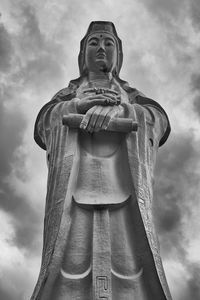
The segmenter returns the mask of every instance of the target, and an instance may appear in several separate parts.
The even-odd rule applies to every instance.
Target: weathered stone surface
[[[170,131],[170,126],[166,113],[158,103],[148,98],[119,78],[123,55],[121,42],[112,23],[108,22],[92,22],[86,35],[81,42],[79,58],[80,77],[70,82],[68,87],[60,91],[41,110],[37,118],[35,128],[35,139],[39,146],[46,150],[49,169],[44,228],[44,243],[41,271],[31,300],[144,300],[170,300],[171,298],[161,261],[158,243],[152,217],[152,207],[153,195],[152,191],[153,173],[158,148],[166,141]]]

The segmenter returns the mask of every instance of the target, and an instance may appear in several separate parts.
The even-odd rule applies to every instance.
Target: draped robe
[[[35,126],[35,140],[41,148],[45,149],[47,153],[48,169],[48,177],[46,203],[44,226],[44,235],[42,261],[39,277],[33,294],[30,300],[43,300],[43,293],[46,288],[53,286],[60,271],[73,218],[72,210],[73,204],[73,180],[78,170],[78,163],[76,156],[78,146],[79,130],[70,128],[62,125],[62,116],[71,113],[77,113],[74,97],[75,88],[71,83],[69,87],[62,90],[54,96],[54,98],[42,108],[37,118]],[[159,300],[172,300],[168,287],[163,268],[159,250],[159,246],[154,226],[152,212],[153,190],[153,173],[158,147],[162,145],[168,137],[170,131],[170,127],[167,115],[161,106],[153,100],[145,97],[133,88],[131,91],[127,91],[129,102],[123,104],[125,111],[125,117],[132,119],[138,123],[138,131],[127,134],[125,140],[132,184],[133,184],[132,197],[136,199],[138,214],[137,213],[139,231],[143,251],[142,256],[142,263],[148,279],[148,285],[151,290],[160,289],[160,293]],[[151,300],[157,300],[153,295],[158,295],[152,292],[152,298],[147,298]]]

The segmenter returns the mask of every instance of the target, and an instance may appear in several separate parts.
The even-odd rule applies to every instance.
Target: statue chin
[[[110,72],[111,70],[111,68],[108,68],[107,63],[106,64],[105,60],[101,59],[102,60],[98,59],[100,60],[96,61],[96,63],[98,67],[99,71],[106,73]]]

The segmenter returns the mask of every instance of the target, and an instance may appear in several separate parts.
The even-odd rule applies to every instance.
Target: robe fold
[[[74,91],[72,85],[58,92],[53,99],[42,108],[37,118],[35,126],[35,139],[39,146],[47,151],[48,177],[46,203],[44,225],[44,235],[42,261],[39,277],[33,294],[30,300],[42,300],[42,294],[47,281],[49,286],[54,283],[60,269],[62,262],[69,231],[72,220],[72,202],[74,178],[78,171],[78,162],[76,158],[76,154],[78,146],[78,129],[72,129],[62,124],[62,116],[71,113],[77,113],[74,98]],[[153,174],[158,147],[162,145],[167,139],[170,132],[170,127],[167,115],[164,110],[157,102],[142,95],[137,90],[132,90],[129,94],[129,103],[123,103],[126,118],[130,118],[138,123],[138,131],[130,133],[126,135],[126,143],[128,158],[131,174],[131,179],[134,187],[132,194],[137,200],[138,207],[144,230],[146,236],[148,252],[144,253],[143,263],[146,267],[150,280],[150,286],[154,287],[155,282],[159,282],[163,294],[162,298],[151,300],[171,299],[161,260],[158,241],[153,222],[152,210],[153,192]]]

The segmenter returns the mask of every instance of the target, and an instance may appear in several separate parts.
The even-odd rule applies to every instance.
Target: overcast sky
[[[83,0],[49,0],[37,1],[1,0],[0,9],[1,14],[0,25],[0,170],[0,300],[29,300],[39,273],[42,245],[42,237],[47,171],[44,152],[33,141],[33,130],[35,119],[40,108],[60,89],[68,85],[69,80],[79,76],[77,59],[80,41],[85,33],[90,22],[94,20],[108,20],[114,22],[119,35],[123,42],[124,60],[120,78],[128,81],[131,86],[137,88],[149,97],[159,102],[167,112],[171,121],[172,133],[167,143],[160,150],[156,169],[155,202],[155,216],[160,239],[162,255],[168,281],[174,300],[200,300],[200,150],[200,0],[119,0]]]

